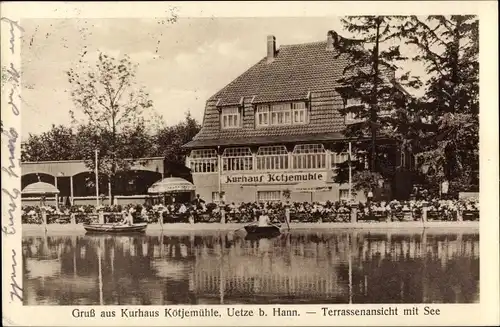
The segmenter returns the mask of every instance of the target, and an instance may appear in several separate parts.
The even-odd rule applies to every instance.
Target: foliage
[[[75,150],[76,145],[77,147],[76,136],[71,128],[61,125],[57,126],[53,125],[50,130],[39,135],[30,134],[22,149],[21,156],[21,161],[39,161],[62,160],[82,159],[81,152]]]
[[[382,174],[365,170],[363,171],[356,171],[353,176],[353,189],[357,191],[363,191],[367,195],[369,191],[371,191],[379,187],[379,180],[383,179]]]
[[[429,171],[428,179],[435,182],[449,180],[451,188],[457,191],[468,188],[477,183],[477,173],[479,169],[479,121],[478,117],[479,107],[479,63],[478,59],[479,47],[479,33],[477,16],[430,16],[425,20],[418,17],[410,17],[401,28],[401,35],[406,38],[406,43],[417,48],[418,54],[412,59],[425,63],[426,71],[430,76],[426,84],[426,90],[420,110],[420,116],[423,123],[419,137],[419,163]]]
[[[23,144],[22,155],[22,161],[46,161],[69,160],[87,160],[89,166],[93,167],[94,163],[90,163],[94,158],[96,146],[100,153],[105,153],[109,152],[110,141],[111,135],[107,132],[97,135],[94,125],[84,124],[79,126],[74,130],[64,126],[53,126],[49,131],[36,135],[30,135],[27,141]],[[145,121],[141,121],[132,128],[127,129],[117,135],[117,141],[120,146],[117,152],[121,158],[141,158],[157,156],[163,156],[169,159],[175,158],[176,162],[184,164],[185,152],[180,146],[189,141],[201,128],[199,123],[187,112],[186,120],[175,125],[162,128],[155,133],[150,133]],[[106,164],[107,158],[101,158],[99,169],[102,163]],[[135,163],[141,160],[135,159]]]
[[[75,106],[85,117],[87,121],[84,131],[87,148],[83,153],[86,164],[92,171],[95,167],[94,154],[91,149],[99,149],[98,163],[100,172],[109,176],[112,185],[117,171],[127,170],[141,154],[137,149],[147,149],[144,145],[138,142],[144,141],[145,119],[152,111],[152,102],[149,98],[149,94],[135,83],[137,66],[132,63],[127,55],[119,59],[100,53],[96,65],[81,62],[75,67],[67,71],[68,80],[72,87],[71,94]],[[69,110],[73,121],[77,123],[77,116],[74,110]],[[93,146],[90,146],[94,138]]]
[[[156,148],[151,155],[158,156],[162,156],[168,158],[169,161],[180,164],[184,164],[185,162],[186,151],[181,146],[192,140],[192,138],[201,130],[201,125],[191,116],[190,112],[187,112],[184,121],[172,126],[165,127],[159,130],[154,139],[155,139]]]
[[[350,64],[345,67],[343,77],[338,81],[343,87],[339,90],[346,104],[340,113],[354,115],[355,120],[347,124],[344,133],[346,138],[351,140],[353,156],[351,162],[353,171],[362,170],[367,166],[370,171],[379,173],[385,178],[390,178],[394,172],[394,163],[397,152],[395,144],[403,144],[409,130],[407,126],[411,118],[412,99],[401,85],[417,88],[421,85],[420,80],[405,73],[397,81],[394,74],[398,68],[398,63],[403,62],[407,59],[401,53],[398,45],[392,45],[398,36],[397,31],[402,18],[394,16],[350,16],[342,20],[346,30],[354,35],[354,38],[337,37],[336,48],[338,57],[345,57]],[[344,184],[347,180],[348,162],[336,167],[336,181]],[[339,144],[336,148],[336,152],[346,151],[346,145]],[[355,104],[346,105],[349,99],[356,100]],[[354,181],[359,177],[364,174],[353,174]]]

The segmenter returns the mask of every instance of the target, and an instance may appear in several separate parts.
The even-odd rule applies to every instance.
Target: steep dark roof
[[[344,69],[349,63],[348,55],[340,55],[336,49],[327,50],[327,41],[290,45],[282,45],[277,52],[273,61],[269,63],[265,57],[207,100],[202,128],[192,141],[183,146],[187,148],[222,145],[243,145],[280,143],[310,141],[331,141],[343,139],[342,131],[345,127],[344,118],[337,109],[343,106],[340,96],[335,90],[341,86],[338,81],[344,76]],[[255,128],[252,110],[248,111],[247,105],[251,100],[252,104],[284,101],[305,100],[312,93],[309,123],[305,125],[275,126],[264,128]],[[220,120],[218,107],[240,104],[243,98],[245,99],[243,125],[240,129],[220,129]]]
[[[340,85],[336,81],[342,77],[344,67],[348,64],[345,56],[334,58],[338,54],[336,50],[330,51],[326,50],[327,41],[292,45],[282,45],[279,49],[273,62],[268,63],[265,57],[221,90],[212,96],[209,100],[220,100],[219,105],[224,106],[239,103],[242,96],[255,96],[253,103],[304,99],[309,91],[331,90]]]

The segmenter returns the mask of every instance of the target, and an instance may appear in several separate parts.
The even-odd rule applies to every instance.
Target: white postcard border
[[[15,229],[15,234],[2,234],[2,286],[3,324],[8,325],[82,326],[141,325],[234,325],[425,325],[478,325],[499,323],[498,246],[498,175],[498,31],[497,3],[492,1],[394,2],[245,2],[153,3],[149,2],[121,3],[61,3],[7,2],[1,4],[2,65],[7,64],[20,69],[20,31],[13,24],[25,18],[118,17],[155,17],[161,13],[170,14],[172,7],[180,17],[216,17],[339,16],[347,14],[478,14],[480,21],[480,182],[481,217],[480,224],[480,304],[436,304],[427,306],[442,310],[440,316],[397,316],[326,317],[319,315],[306,315],[306,311],[320,311],[322,307],[334,307],[338,309],[361,309],[387,307],[392,305],[311,305],[279,306],[283,308],[296,308],[302,313],[300,317],[261,317],[194,319],[151,318],[92,319],[72,318],[72,310],[85,308],[76,306],[57,307],[37,306],[23,306],[12,293],[17,282],[22,287],[21,254],[21,242],[20,197],[15,197],[15,190],[20,188],[20,178],[2,172],[2,228]],[[21,132],[20,115],[15,115],[14,103],[22,115],[21,98],[17,97],[19,79],[7,85],[8,94],[2,94],[2,118],[4,131],[16,130],[20,137],[10,144],[15,144],[13,156],[16,160],[20,158],[20,139]],[[11,163],[9,152],[9,135],[2,135],[2,167],[10,167]],[[138,306],[92,306],[97,312],[125,308],[136,309]],[[246,309],[253,308],[257,313],[260,308],[269,312],[276,306],[262,305],[238,305]],[[13,175],[21,176],[20,163],[14,161]],[[14,34],[14,53],[10,50],[11,28]],[[164,311],[166,307],[158,306],[150,306],[141,308]],[[20,216],[15,216],[10,227],[9,208]],[[223,310],[230,306],[208,306]],[[170,308],[194,308],[189,306],[170,306]],[[402,309],[414,305],[394,305]],[[425,308],[426,304],[418,304],[418,308]],[[12,210],[11,203],[18,208]],[[15,137],[9,132],[11,140]]]

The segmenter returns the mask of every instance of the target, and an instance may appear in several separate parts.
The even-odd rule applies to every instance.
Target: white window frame
[[[256,126],[258,127],[262,127],[269,126],[270,118],[269,106],[270,105],[267,104],[263,105],[259,105],[257,106],[256,115]]]
[[[285,146],[262,146],[258,148],[256,156],[256,169],[260,171],[277,170],[287,170],[289,167],[289,159],[288,152]]]
[[[221,112],[220,116],[221,122],[221,128],[224,129],[230,129],[239,128],[241,125],[241,118],[240,111],[238,107],[234,106],[235,107],[225,107],[221,108]]]
[[[216,192],[212,192],[212,202],[215,203],[220,203],[221,201],[221,199],[218,191],[214,191]],[[224,193],[223,192],[222,201],[226,202],[226,194]]]
[[[344,108],[346,109],[350,107],[355,106],[362,105],[362,103],[360,99],[356,98],[348,98],[345,100],[345,104]],[[359,119],[355,113],[351,112],[347,112],[345,115],[345,121],[347,122],[358,121]]]
[[[335,153],[337,152],[331,152],[331,163],[332,167],[335,167],[337,165],[345,162],[348,161],[349,157],[349,153],[347,152]],[[354,160],[354,154],[351,158],[351,160]]]
[[[256,194],[257,202],[277,202],[281,201],[282,197],[282,192],[279,190],[259,190],[261,191],[257,191],[257,196]],[[261,195],[265,195],[263,199]]]
[[[307,107],[306,103],[302,101],[298,102],[283,102],[268,104],[261,104],[257,105],[255,116],[255,123],[256,127],[281,126],[285,126],[305,124],[308,122]]]
[[[200,149],[196,150],[192,150],[189,157],[189,166],[192,173],[213,173],[218,172],[218,162],[217,153],[215,149]]]
[[[292,155],[292,166],[294,170],[311,170],[326,169],[326,150],[322,144],[301,144],[295,146]]]
[[[295,102],[293,103],[292,104],[292,114],[293,124],[306,124],[308,119],[307,114],[307,107],[305,102]]]
[[[246,147],[236,147],[234,148],[226,148],[222,155],[222,171],[253,171],[253,156],[250,148]]]
[[[363,104],[359,98],[347,98],[346,100],[345,98],[345,103],[344,108],[346,109],[352,106],[356,106],[361,105]],[[347,112],[345,115],[345,120],[348,122],[354,122],[362,120],[354,113],[352,112]],[[377,113],[378,117],[390,117],[394,111],[395,110],[381,110]],[[366,108],[369,105],[365,104]]]
[[[291,117],[291,103],[275,103],[277,104],[272,104],[270,107],[270,125],[275,126],[283,126],[290,125],[292,124]]]
[[[342,201],[348,201],[349,199],[349,189],[339,189],[339,200]]]

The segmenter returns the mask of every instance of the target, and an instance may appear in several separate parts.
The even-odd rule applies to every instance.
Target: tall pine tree
[[[344,69],[343,76],[339,81],[342,86],[339,90],[344,99],[345,106],[341,113],[345,115],[346,121],[345,137],[352,141],[352,153],[359,154],[350,159],[354,170],[353,180],[355,190],[375,189],[378,179],[390,179],[394,172],[397,149],[408,130],[408,123],[411,118],[408,109],[411,103],[411,97],[402,87],[402,83],[411,87],[418,87],[420,83],[418,79],[412,78],[409,73],[403,74],[396,82],[395,73],[399,68],[398,63],[407,60],[401,53],[400,46],[395,43],[399,37],[398,30],[403,18],[394,16],[349,16],[342,20],[345,30],[351,34],[353,38],[345,38],[339,37],[337,44],[338,57],[345,57],[351,63]],[[336,166],[336,181],[344,184],[347,180],[348,161]],[[335,148],[336,152],[346,151],[346,144],[340,144]],[[369,169],[368,173],[365,168]]]
[[[429,171],[428,180],[433,183],[446,181],[450,182],[450,191],[469,190],[477,186],[479,165],[479,115],[479,29],[477,16],[456,15],[458,16],[430,16],[424,19],[416,16],[410,17],[401,28],[401,35],[407,39],[406,43],[416,48],[418,54],[413,59],[424,63],[426,71],[430,76],[426,84],[426,90],[420,112],[423,124],[420,135],[419,163]]]

